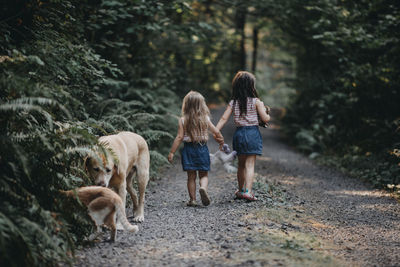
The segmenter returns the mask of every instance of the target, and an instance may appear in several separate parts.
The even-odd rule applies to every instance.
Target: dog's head
[[[96,185],[101,186],[108,187],[110,181],[114,173],[118,173],[118,166],[113,158],[109,155],[99,154],[101,155],[89,156],[85,159],[85,167],[90,177]]]

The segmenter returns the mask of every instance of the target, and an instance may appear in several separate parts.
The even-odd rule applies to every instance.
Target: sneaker
[[[199,192],[201,197],[202,203],[204,206],[208,206],[210,203],[210,199],[207,192],[204,188],[201,187],[199,190]]]
[[[243,192],[242,192],[238,190],[235,192],[235,199],[243,199]]]
[[[242,194],[243,198],[249,201],[256,201],[257,199],[254,195],[254,193],[247,192]]]
[[[197,205],[197,204],[196,200],[189,200],[186,204],[187,206],[192,207],[196,207]]]

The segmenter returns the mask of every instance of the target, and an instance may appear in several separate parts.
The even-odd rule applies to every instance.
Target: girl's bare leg
[[[199,171],[199,183],[200,187],[204,188],[206,191],[208,187],[208,172],[206,171]]]
[[[188,181],[187,179],[187,184],[190,200],[196,200],[196,178],[197,174],[196,171],[187,171]]]
[[[207,192],[208,180],[208,172],[206,171],[199,171],[199,179],[200,187],[199,191],[203,205],[207,207],[210,203],[210,199]]]
[[[238,169],[237,174],[238,186],[238,190],[240,191],[244,188],[245,178],[245,171],[246,155],[239,155],[238,158]]]
[[[256,155],[248,155],[246,156],[244,172],[245,188],[250,192],[252,191],[252,187],[254,179],[254,168],[256,159]]]

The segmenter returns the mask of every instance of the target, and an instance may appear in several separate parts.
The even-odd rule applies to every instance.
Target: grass
[[[266,205],[261,209],[255,209],[248,213],[243,219],[249,226],[241,238],[245,239],[249,242],[248,251],[239,252],[232,255],[232,260],[235,262],[248,263],[257,262],[262,265],[301,266],[349,266],[349,264],[329,254],[329,251],[339,249],[332,242],[318,238],[318,237],[309,231],[310,227],[317,227],[328,228],[329,226],[322,225],[308,215],[305,215],[300,208],[292,205],[288,200],[285,189],[277,182],[270,182],[266,176],[256,174],[254,188],[260,201]]]

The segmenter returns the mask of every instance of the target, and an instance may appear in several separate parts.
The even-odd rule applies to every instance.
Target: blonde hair
[[[184,129],[185,133],[189,136],[192,142],[199,142],[204,141],[208,139],[208,121],[210,117],[210,112],[206,104],[204,97],[199,93],[195,91],[191,91],[183,98],[182,111],[182,116],[184,120]]]

